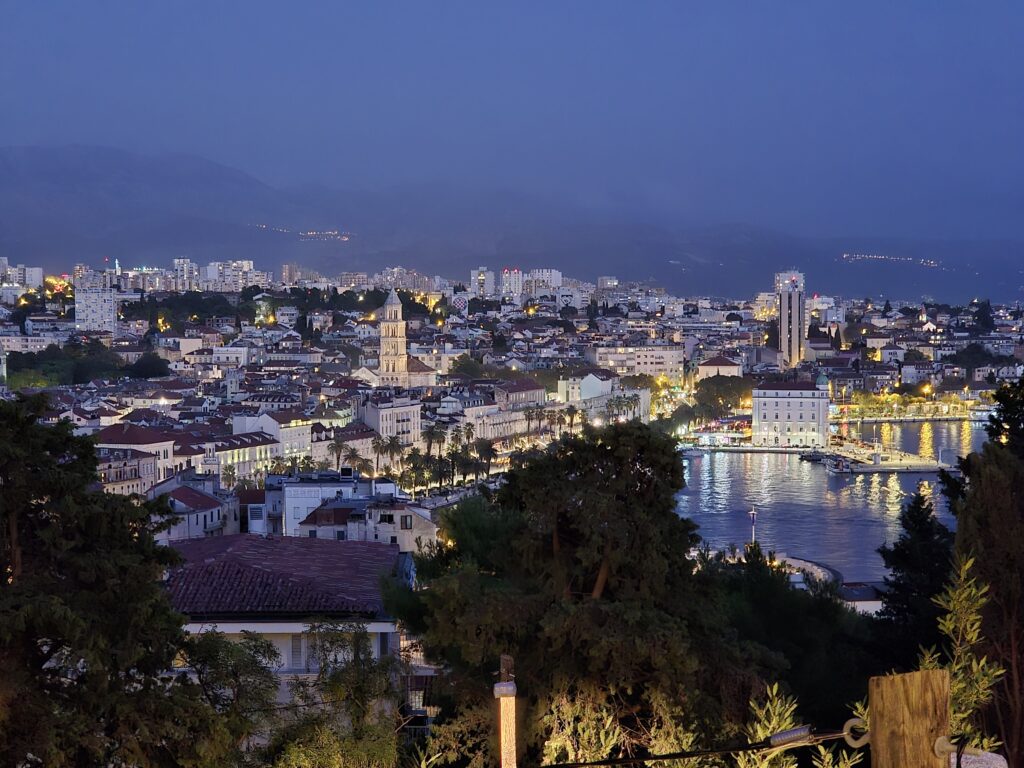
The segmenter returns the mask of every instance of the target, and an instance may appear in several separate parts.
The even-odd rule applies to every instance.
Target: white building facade
[[[765,384],[754,388],[752,394],[753,415],[752,420],[752,442],[754,446],[795,448],[825,448],[828,444],[828,423],[829,401],[827,382],[815,384],[802,382]]]

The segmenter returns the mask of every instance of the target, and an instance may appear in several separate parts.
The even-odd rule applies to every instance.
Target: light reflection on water
[[[714,548],[750,541],[750,506],[757,508],[757,538],[766,549],[820,562],[839,570],[846,580],[881,580],[885,571],[876,550],[882,543],[891,542],[899,535],[899,511],[907,496],[917,490],[919,482],[927,494],[933,494],[940,519],[952,527],[954,522],[936,488],[935,475],[894,474],[829,475],[822,465],[799,461],[798,455],[758,453],[712,453],[686,459],[686,487],[679,497],[679,513],[699,523],[699,533]],[[878,440],[884,448],[894,448],[936,458],[942,450],[944,461],[980,448],[985,438],[982,426],[968,422],[928,422],[920,423],[887,423],[843,428],[844,434],[858,434],[866,441]]]

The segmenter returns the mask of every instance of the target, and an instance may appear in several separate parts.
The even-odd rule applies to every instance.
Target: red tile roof
[[[168,437],[161,431],[128,423],[121,423],[106,427],[98,432],[95,437],[98,444],[121,445],[151,445],[157,443],[168,442],[174,438]]]
[[[168,497],[174,500],[188,509],[196,511],[204,511],[216,509],[221,506],[222,502],[216,498],[196,489],[186,486],[180,486],[169,493]]]
[[[187,562],[170,573],[167,586],[174,607],[194,620],[201,618],[264,615],[282,615],[307,617],[357,614],[382,616],[381,577],[394,573],[399,553],[398,545],[353,541],[341,541],[300,537],[264,537],[247,534],[234,534],[175,542],[173,545]]]

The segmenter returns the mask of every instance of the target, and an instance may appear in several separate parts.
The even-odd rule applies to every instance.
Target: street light
[[[753,506],[749,512],[749,516],[751,520],[752,529],[751,530],[751,544],[756,544],[756,522],[757,514],[756,510]]]

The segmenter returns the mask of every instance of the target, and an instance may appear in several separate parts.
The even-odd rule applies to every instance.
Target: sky
[[[809,236],[860,234],[907,237],[1024,238],[1024,5],[1014,2],[771,2],[603,0],[359,2],[77,2],[0,0],[0,145],[96,144],[149,153],[186,151],[244,170],[273,185],[323,184],[349,189],[378,189],[408,184],[521,190],[579,205],[628,209],[692,226],[744,222]]]

